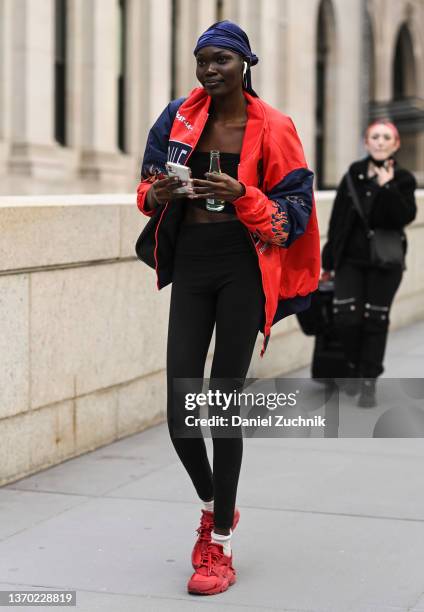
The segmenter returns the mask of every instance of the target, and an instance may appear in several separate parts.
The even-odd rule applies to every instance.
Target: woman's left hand
[[[374,170],[377,176],[377,181],[380,187],[386,183],[394,178],[394,161],[389,159],[388,163],[388,167],[382,166],[380,167],[374,166]]]
[[[245,194],[245,190],[242,184],[232,177],[224,173],[204,173],[208,180],[197,179],[193,179],[193,194],[188,196],[191,199],[207,198],[227,201],[231,202]]]

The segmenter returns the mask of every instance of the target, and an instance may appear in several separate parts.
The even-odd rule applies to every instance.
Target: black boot
[[[344,389],[345,393],[350,396],[354,396],[359,393],[360,387],[360,381],[358,378],[358,373],[357,366],[349,361],[347,364],[347,376],[345,380]]]
[[[360,394],[357,405],[358,407],[367,408],[371,408],[377,406],[376,395],[376,378],[364,378],[361,382]]]

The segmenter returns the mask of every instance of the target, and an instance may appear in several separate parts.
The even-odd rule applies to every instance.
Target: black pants
[[[174,379],[183,378],[203,379],[206,358],[215,323],[215,347],[210,378],[210,387],[219,388],[213,381],[220,381],[219,389],[229,391],[243,386],[250,363],[264,308],[264,297],[259,266],[256,255],[249,243],[250,239],[239,220],[212,223],[185,224],[181,226],[176,249],[170,309],[167,354],[168,427],[174,447],[189,475],[200,498],[205,501],[214,498],[215,527],[230,528],[232,524],[243,449],[241,430],[232,438],[215,436],[212,427],[213,449],[213,471],[209,463],[204,439],[199,427],[195,438],[174,436],[174,422],[187,412],[173,389]]]
[[[361,266],[345,262],[335,271],[335,294],[333,302],[334,320],[347,360],[357,367],[358,375],[368,378],[378,377],[384,370],[383,363],[389,325],[389,315],[391,305],[402,278],[402,268],[383,269]]]

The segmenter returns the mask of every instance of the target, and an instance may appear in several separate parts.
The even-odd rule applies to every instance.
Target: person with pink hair
[[[395,125],[387,120],[378,120],[368,126],[365,133],[365,145],[368,155],[363,159],[353,162],[339,184],[330,219],[328,237],[322,253],[322,280],[328,280],[334,277],[334,291],[333,308],[334,320],[347,362],[348,371],[345,392],[352,396],[359,394],[358,407],[369,408],[376,405],[376,380],[384,371],[383,364],[388,332],[390,308],[401,281],[405,267],[403,262],[382,267],[373,260],[370,248],[370,236],[376,229],[397,230],[401,236],[404,255],[408,247],[404,227],[413,221],[416,215],[415,189],[416,181],[411,172],[399,166],[394,156],[400,146],[400,135]]]

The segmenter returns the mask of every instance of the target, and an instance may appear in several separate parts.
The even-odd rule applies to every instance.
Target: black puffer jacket
[[[394,171],[394,178],[381,187],[375,180],[367,178],[367,172],[369,156],[352,164],[349,168],[358,196],[371,228],[397,229],[403,233],[403,228],[408,224],[413,221],[416,215],[416,203],[414,194],[416,187],[416,181],[412,173],[401,167],[395,162]],[[347,185],[346,177],[344,175],[338,188],[330,219],[327,242],[323,248],[322,257],[322,266],[324,270],[334,270],[338,268],[343,260],[355,261],[359,263],[367,263],[369,259],[369,249],[364,227],[359,215],[355,209]]]

